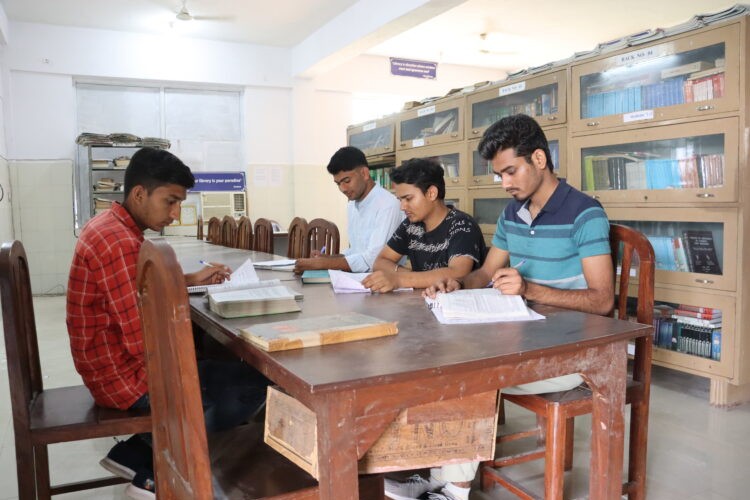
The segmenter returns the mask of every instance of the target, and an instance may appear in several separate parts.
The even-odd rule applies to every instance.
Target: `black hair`
[[[195,180],[189,168],[178,158],[168,151],[144,146],[133,155],[125,172],[124,179],[124,198],[126,199],[134,186],[141,185],[150,193],[155,189],[166,184],[176,184],[189,189],[194,186]]]
[[[391,180],[394,184],[402,184],[404,183],[416,186],[425,194],[430,186],[434,186],[438,189],[438,194],[437,198],[442,200],[445,196],[445,190],[444,171],[442,166],[434,160],[426,158],[416,158],[406,161],[400,166],[392,169],[389,175]]]
[[[339,149],[331,158],[327,167],[327,169],[330,174],[335,175],[343,171],[351,171],[360,166],[369,167],[364,153],[356,147],[347,146]]]
[[[491,160],[501,151],[509,148],[513,148],[517,157],[524,157],[528,163],[532,163],[531,154],[538,149],[543,150],[546,156],[546,166],[550,171],[554,171],[554,166],[551,157],[548,142],[542,129],[534,119],[524,114],[518,114],[502,118],[486,130],[478,147],[479,154],[486,160]]]

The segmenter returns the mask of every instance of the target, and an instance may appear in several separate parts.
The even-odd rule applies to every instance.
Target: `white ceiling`
[[[666,27],[680,23],[699,13],[715,12],[733,5],[734,1],[709,0],[539,0],[522,2],[507,0],[467,0],[462,4],[374,46],[365,48],[368,54],[411,58],[445,63],[513,70],[541,64],[566,57],[575,52],[592,49],[596,44],[648,28]],[[10,21],[18,21],[150,33],[172,32],[190,37],[293,48],[358,1],[351,0],[187,0],[187,8],[193,16],[209,19],[178,22],[175,18],[183,0],[0,0]],[[480,39],[480,33],[489,33],[490,45]]]

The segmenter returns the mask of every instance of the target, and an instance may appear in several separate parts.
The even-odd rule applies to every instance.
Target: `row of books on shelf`
[[[584,191],[599,190],[711,188],[724,186],[724,154],[710,154],[696,155],[679,159],[641,159],[625,154],[592,155],[583,157],[583,183]]]
[[[719,275],[722,273],[714,243],[712,231],[708,230],[684,230],[681,236],[647,236],[654,250],[656,262],[655,267],[662,270],[684,272],[690,272]]]
[[[582,104],[582,118],[589,118],[626,113],[662,107],[703,101],[723,97],[725,85],[724,67],[693,73],[690,77],[678,76],[654,83],[632,86],[620,89],[594,92],[588,94]]]
[[[721,347],[722,317],[721,310],[680,304],[676,309],[668,305],[659,305],[654,308],[654,345],[661,348],[720,361],[721,357]]]
[[[370,175],[373,180],[378,184],[385,189],[391,189],[392,185],[389,173],[391,169],[389,168],[378,168],[376,169],[370,169]]]
[[[519,103],[504,105],[493,106],[483,117],[480,123],[474,125],[481,127],[488,126],[505,117],[517,114],[525,114],[533,117],[553,114],[558,112],[557,96],[557,91],[553,90],[547,93],[544,93],[529,101]]]

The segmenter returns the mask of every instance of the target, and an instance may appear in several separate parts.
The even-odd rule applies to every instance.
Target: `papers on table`
[[[517,295],[504,295],[497,290],[490,288],[488,289],[480,289],[460,290],[449,293],[438,293],[435,299],[425,298],[426,303],[438,320],[444,324],[460,324],[487,323],[511,321],[529,321],[545,318],[527,307],[522,297]]]
[[[220,284],[193,286],[187,287],[189,293],[200,293],[204,292],[228,290],[245,287],[260,282],[259,278],[250,259],[247,259],[243,264],[230,275],[230,280]]]
[[[328,271],[333,289],[335,293],[345,294],[348,293],[371,293],[370,289],[363,286],[361,281],[371,273],[353,273],[337,270],[330,270]],[[414,290],[411,288],[400,288],[392,290],[395,292],[400,291],[409,291]]]
[[[277,271],[293,271],[295,266],[296,260],[292,259],[279,259],[277,260],[273,260],[256,262],[253,264],[256,269],[272,270]]]

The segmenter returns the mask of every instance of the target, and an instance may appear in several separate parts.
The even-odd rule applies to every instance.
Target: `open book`
[[[252,286],[246,288],[221,291],[209,291],[208,296],[210,310],[225,318],[230,318],[301,311],[298,301],[303,296],[285,286],[278,284],[277,280],[275,284]]]
[[[223,283],[210,285],[191,286],[187,287],[188,293],[199,293],[215,291],[228,290],[246,287],[249,285],[256,284],[260,282],[259,278],[250,259],[247,259],[241,266],[231,273],[229,280]]]
[[[285,321],[254,325],[240,330],[241,337],[267,351],[276,351],[316,346],[374,338],[390,335],[398,333],[397,323],[353,312]]]
[[[522,297],[518,295],[505,295],[493,288],[459,290],[449,293],[438,293],[435,299],[425,298],[426,303],[438,320],[444,324],[459,324],[486,323],[510,321],[527,321],[545,318],[527,307]]]

